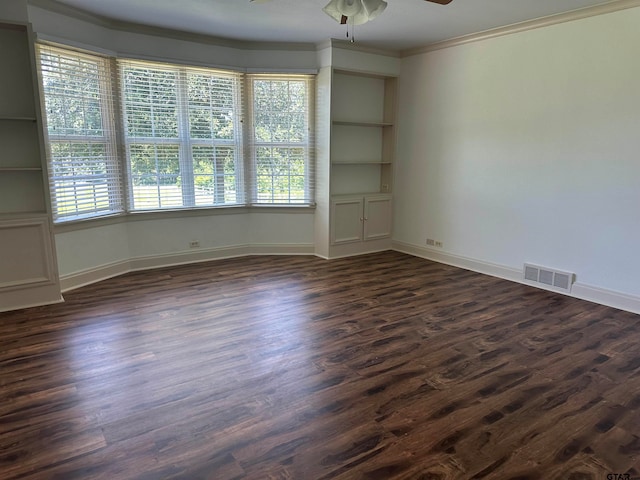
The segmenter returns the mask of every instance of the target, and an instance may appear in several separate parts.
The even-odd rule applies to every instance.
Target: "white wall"
[[[128,233],[126,223],[117,223],[73,230],[68,230],[56,233],[56,246],[60,277],[63,278],[82,272],[91,271],[95,269],[128,262],[130,255]]]
[[[640,237],[640,122],[640,63],[637,50],[640,44],[640,8],[627,10],[403,58],[399,89],[399,132],[395,186],[395,242],[430,256],[487,267],[487,271],[517,272],[525,262],[576,272],[579,288],[630,296],[640,306],[640,256],[637,248]],[[427,236],[443,242],[444,249],[423,250]]]

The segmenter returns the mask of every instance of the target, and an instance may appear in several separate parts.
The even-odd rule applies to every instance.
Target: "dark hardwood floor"
[[[0,314],[0,479],[302,479],[431,479],[605,479],[640,478],[640,316],[393,252],[329,261],[311,257],[251,257],[129,274],[68,293],[64,304]]]

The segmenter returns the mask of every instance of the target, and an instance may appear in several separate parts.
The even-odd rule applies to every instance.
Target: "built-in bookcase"
[[[395,130],[395,111],[394,107],[396,79],[336,70],[333,75],[332,97],[331,180],[331,191],[332,195],[359,193],[363,194],[380,193],[391,193]]]
[[[333,69],[331,84],[330,189],[330,256],[349,255],[388,248],[390,244],[392,219],[391,214],[393,171],[395,144],[395,114],[396,78],[365,73]]]
[[[53,240],[44,155],[44,144],[32,32],[29,25],[0,21],[0,122],[0,311],[60,301],[60,289]]]
[[[47,213],[37,118],[35,104],[34,85],[32,80],[31,63],[27,26],[5,23],[0,23],[0,30],[0,86],[0,171],[0,213]]]

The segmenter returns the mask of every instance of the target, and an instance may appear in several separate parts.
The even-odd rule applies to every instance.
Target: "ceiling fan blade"
[[[426,0],[426,1],[439,4],[442,5],[446,5],[450,3],[451,3],[452,0]]]

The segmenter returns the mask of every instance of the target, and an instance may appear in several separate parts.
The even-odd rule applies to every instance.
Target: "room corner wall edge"
[[[141,256],[107,264],[61,276],[60,280],[63,293],[91,284],[131,272],[145,270],[198,263],[231,258],[255,255],[315,255],[315,248],[313,244],[247,244],[240,245],[200,249],[196,251],[185,251],[166,254]]]
[[[532,287],[591,302],[637,314],[640,314],[640,297],[629,295],[584,284],[577,282],[573,284],[571,293],[565,293],[532,285],[523,281],[521,270],[466,257],[439,252],[423,247],[399,241],[393,241],[393,250],[440,263],[511,281]]]

